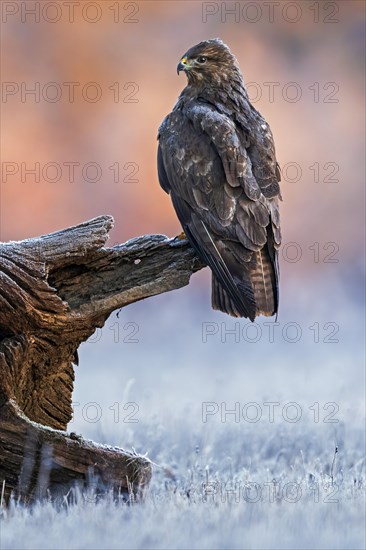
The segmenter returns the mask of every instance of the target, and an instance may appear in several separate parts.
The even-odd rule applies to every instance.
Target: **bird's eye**
[[[207,57],[203,56],[201,56],[197,58],[198,63],[202,64],[206,63],[207,59]]]

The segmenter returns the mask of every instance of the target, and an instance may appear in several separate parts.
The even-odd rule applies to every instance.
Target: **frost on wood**
[[[44,236],[19,242],[0,243],[0,482],[5,481],[5,493],[8,497],[11,492],[31,500],[43,478],[42,490],[70,486],[76,482],[86,481],[89,475],[96,475],[100,483],[124,490],[131,489],[136,495],[148,483],[151,476],[151,467],[148,460],[116,448],[106,448],[69,435],[65,431],[72,415],[72,395],[74,378],[73,361],[80,343],[88,339],[98,327],[102,327],[112,311],[142,299],[187,285],[192,273],[203,267],[187,242],[156,235],[143,236],[110,248],[104,248],[114,219],[110,216],[101,216],[76,226]]]

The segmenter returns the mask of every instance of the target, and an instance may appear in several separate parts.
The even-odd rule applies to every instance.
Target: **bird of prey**
[[[189,49],[179,61],[177,72],[185,71],[188,81],[173,110],[164,120],[159,128],[158,173],[161,188],[170,194],[173,205],[188,240],[198,255],[212,269],[212,307],[233,316],[249,318],[253,322],[258,315],[272,316],[277,313],[279,296],[278,285],[279,276],[277,255],[281,239],[279,214],[280,174],[270,127],[250,102],[236,58],[219,38],[201,42]]]

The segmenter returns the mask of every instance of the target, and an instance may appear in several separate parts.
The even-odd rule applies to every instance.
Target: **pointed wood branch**
[[[114,219],[110,216],[101,216],[76,226],[38,238],[0,244],[0,483],[5,480],[7,496],[12,491],[31,500],[39,483],[43,450],[47,449],[48,456],[47,483],[48,487],[69,486],[74,480],[86,480],[91,467],[98,470],[99,479],[102,483],[128,490],[127,477],[136,495],[149,482],[152,467],[147,459],[119,449],[105,449],[82,439],[72,440],[65,431],[72,415],[71,401],[74,377],[72,361],[80,344],[89,338],[97,327],[102,327],[112,311],[142,299],[187,285],[192,273],[204,267],[187,242],[168,238],[163,235],[150,235],[137,238],[111,248],[104,248]]]

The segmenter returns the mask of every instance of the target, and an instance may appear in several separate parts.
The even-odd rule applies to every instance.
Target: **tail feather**
[[[275,314],[277,310],[276,285],[275,271],[268,253],[267,247],[265,247],[255,254],[255,266],[250,275],[256,303],[256,315],[260,315],[271,316]]]
[[[225,239],[214,233],[200,217],[190,209],[188,204],[173,192],[171,192],[172,201],[185,233],[192,246],[200,257],[211,269],[213,273],[212,294],[212,307],[233,316],[248,318],[253,322],[256,316],[261,314],[270,316],[276,313],[278,304],[278,286],[277,282],[276,249],[272,242],[273,236],[269,227],[267,227],[267,233],[268,241],[260,251],[247,250],[238,240]]]
[[[254,295],[255,306],[254,310],[250,307],[245,317],[248,317],[252,322],[259,315],[272,316],[277,312],[278,304],[276,275],[274,266],[268,253],[267,246],[253,254],[252,260],[243,269],[242,277],[240,282],[236,279],[238,290],[248,299],[249,294]],[[212,308],[221,311],[235,317],[242,317],[244,312],[239,312],[228,292],[217,279],[213,274],[212,279]]]
[[[242,316],[238,311],[230,297],[226,291],[221,285],[212,273],[212,308],[228,314],[234,317],[240,317]]]

